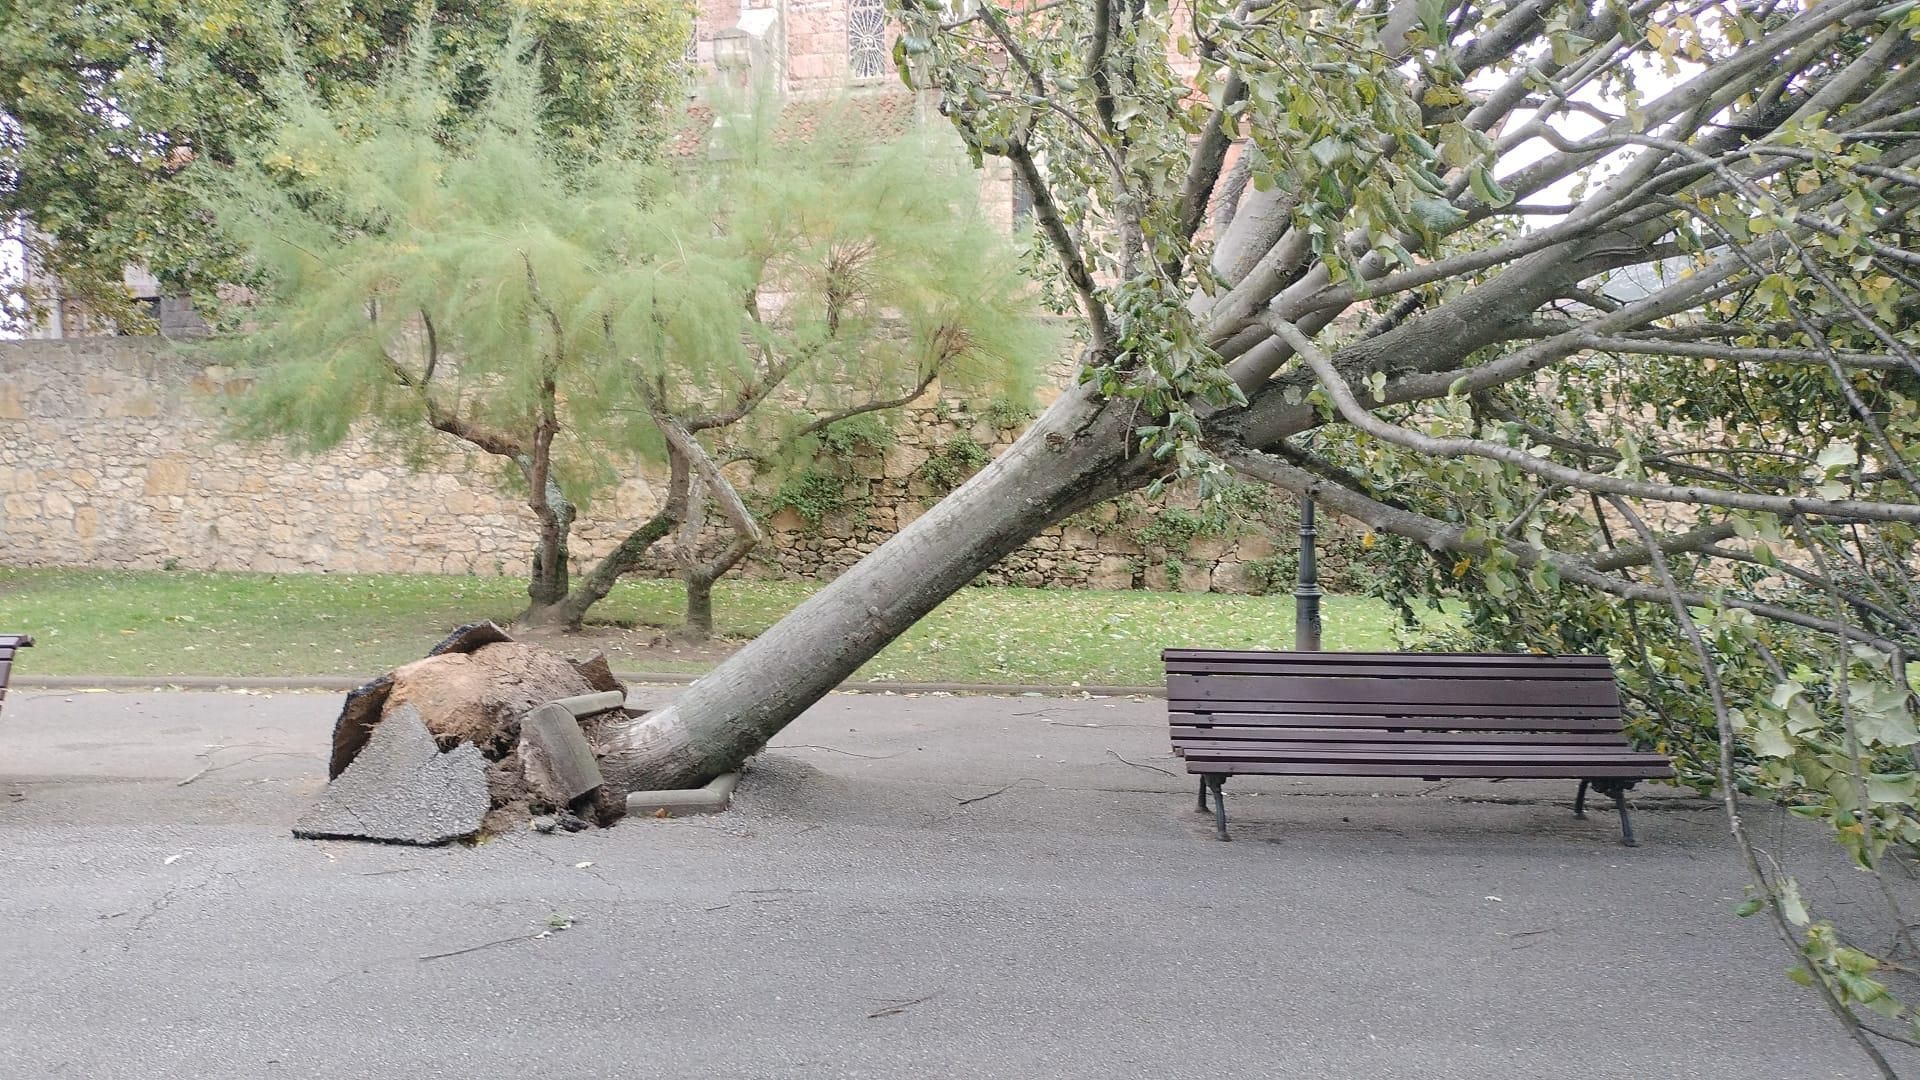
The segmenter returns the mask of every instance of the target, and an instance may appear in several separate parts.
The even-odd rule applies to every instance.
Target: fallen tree
[[[1792,389],[1829,445],[1888,426],[1847,400],[1867,381],[1886,410],[1920,366],[1880,316],[1913,310],[1909,253],[1897,244],[1918,177],[1904,168],[1920,85],[1900,63],[1912,48],[1902,34],[1860,35],[1890,15],[1863,3],[1755,18],[1729,10],[1723,39],[1649,20],[1683,15],[1649,3],[1630,15],[1525,4],[1506,10],[1455,9],[1416,32],[1412,6],[1349,12],[1354,25],[1324,31],[1268,5],[1259,18],[1201,4],[1193,27],[1104,2],[1087,12],[1048,11],[1018,19],[989,4],[954,24],[910,7],[904,48],[943,92],[957,127],[980,152],[1006,156],[1035,193],[1035,212],[1086,327],[1082,378],[997,460],[636,732],[630,768],[691,780],[730,766],[937,603],[1045,525],[1121,492],[1227,466],[1291,492],[1325,491],[1346,513],[1432,548],[1474,557],[1513,545],[1604,592],[1651,599],[1620,573],[1648,563],[1646,552],[1582,549],[1594,534],[1515,541],[1409,508],[1325,452],[1357,442],[1549,487],[1733,513],[1906,526],[1920,520],[1897,453],[1873,470],[1749,477],[1688,459],[1746,456],[1728,425],[1721,445],[1641,451],[1630,468],[1529,418],[1505,419],[1499,391],[1535,408],[1563,405],[1541,387],[1616,367],[1607,356],[1660,356],[1648,374],[1704,390],[1754,390],[1749,371],[1844,372],[1837,385],[1810,378]],[[1663,59],[1696,50],[1691,76],[1616,116],[1572,94],[1593,85],[1630,96],[1635,62]],[[1871,298],[1831,276],[1834,239],[1881,274]],[[1185,35],[1215,105],[1198,106],[1167,56]],[[1685,531],[1659,538],[1665,548],[1701,555],[1739,526]],[[1834,312],[1800,318],[1796,292],[1829,289]],[[1207,207],[1224,198],[1218,237],[1201,239]],[[1630,300],[1605,295],[1632,271],[1644,271]],[[1575,139],[1554,126],[1572,116],[1598,128]],[[1534,161],[1507,163],[1536,140],[1556,148]],[[1825,138],[1879,164],[1804,146]],[[1736,243],[1718,235],[1737,215],[1750,234]],[[1892,197],[1889,214],[1850,211]],[[1356,310],[1372,316],[1356,327],[1335,324]],[[1755,199],[1772,215],[1754,226]]]
[[[1906,658],[1920,639],[1914,548],[1920,505],[1908,447],[1917,427],[1920,188],[1920,85],[1911,6],[1839,0],[1808,7],[1770,3],[1381,2],[1307,8],[1253,1],[1159,8],[1128,0],[1010,9],[987,2],[965,13],[904,0],[897,58],[916,83],[933,87],[975,153],[1005,158],[1033,196],[1035,224],[1057,267],[1051,285],[1083,325],[1081,380],[991,465],[728,661],[609,743],[608,769],[651,786],[695,783],[735,765],[922,615],[1043,527],[1107,497],[1184,476],[1215,485],[1230,471],[1305,495],[1405,542],[1407,587],[1463,596],[1478,641],[1620,654],[1640,733],[1724,790],[1752,869],[1750,909],[1772,919],[1803,976],[1885,1074],[1882,1042],[1920,1038],[1914,1012],[1885,986],[1888,968],[1810,912],[1789,872],[1755,856],[1740,827],[1735,792],[1761,792],[1826,822],[1869,871],[1918,840]]]

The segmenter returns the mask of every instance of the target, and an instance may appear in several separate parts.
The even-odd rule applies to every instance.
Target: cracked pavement
[[[24,692],[8,698],[0,733],[0,1076],[117,1078],[412,1077],[1288,1077],[1864,1077],[1870,1074],[1813,999],[1782,977],[1787,961],[1760,921],[1732,918],[1742,881],[1716,808],[1659,788],[1636,791],[1641,849],[1620,849],[1611,812],[1571,819],[1572,783],[1234,780],[1227,785],[1236,843],[1217,844],[1165,739],[1163,702],[833,694],[775,740],[726,814],[432,849],[292,839],[288,830],[322,785],[335,694]],[[1847,919],[1870,922],[1879,906],[1868,881],[1805,823],[1756,809],[1752,828]],[[222,747],[255,754],[203,772]],[[638,688],[643,705],[674,691]]]

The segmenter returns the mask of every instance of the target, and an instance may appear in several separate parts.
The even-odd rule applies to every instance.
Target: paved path
[[[1759,922],[1729,917],[1740,883],[1718,816],[1690,800],[1645,798],[1639,851],[1618,848],[1610,814],[1571,820],[1568,784],[1230,783],[1238,843],[1214,843],[1166,749],[1159,702],[833,695],[784,734],[722,818],[629,822],[611,831],[429,850],[291,840],[286,829],[324,777],[321,752],[337,695],[24,693],[0,719],[0,1077],[153,1078],[1017,1077],[1162,1078],[1866,1077],[1812,1000],[1782,978],[1783,959]],[[1827,895],[1850,890],[1859,913],[1873,910],[1864,890],[1817,836],[1770,817],[1759,823]],[[435,959],[419,957],[540,932],[554,915],[574,920],[566,931]]]

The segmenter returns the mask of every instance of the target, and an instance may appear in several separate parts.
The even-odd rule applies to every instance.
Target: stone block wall
[[[230,372],[193,363],[166,342],[150,338],[104,337],[0,343],[0,561],[8,564],[310,572],[412,572],[519,576],[535,543],[530,512],[496,485],[497,462],[452,442],[430,472],[416,474],[367,436],[357,436],[325,454],[299,456],[280,443],[241,443],[224,437],[224,404],[245,385]],[[771,488],[752,495],[767,516],[769,539],[740,572],[758,577],[831,578],[914,519],[968,469],[935,467],[965,442],[973,460],[995,452],[1018,434],[956,401],[918,409],[886,447],[867,449],[831,466],[839,495],[805,507],[783,504]],[[1032,586],[1257,591],[1295,542],[1281,523],[1250,521],[1198,535],[1165,528],[1197,505],[1177,495],[1155,505],[1133,498],[1106,505],[1048,530],[985,575],[991,582]],[[574,538],[573,553],[583,565],[605,552],[658,505],[661,479],[638,474],[597,501]],[[1323,578],[1337,588],[1347,578],[1356,534],[1323,527]]]
[[[223,400],[242,386],[225,372],[187,361],[167,343],[152,338],[101,337],[0,343],[0,558],[11,564],[274,571],[520,573],[533,547],[529,512],[492,482],[500,472],[486,455],[452,448],[433,474],[415,475],[365,437],[356,437],[325,455],[298,456],[279,443],[236,443],[223,437]],[[651,512],[657,497],[643,477],[614,493],[616,511],[636,517]],[[605,529],[582,536],[583,554],[608,549],[618,540]]]

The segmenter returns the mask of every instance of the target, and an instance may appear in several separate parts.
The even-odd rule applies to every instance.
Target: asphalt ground
[[[1761,920],[1732,917],[1743,879],[1716,806],[1657,788],[1635,793],[1640,849],[1621,849],[1611,811],[1571,818],[1572,783],[1235,780],[1227,785],[1236,842],[1218,843],[1165,739],[1163,703],[1148,700],[831,695],[784,732],[745,777],[732,812],[709,818],[630,820],[611,830],[428,849],[292,840],[288,828],[321,785],[336,694],[19,692],[0,714],[0,1078],[1060,1077],[1756,1078],[1872,1075],[1810,994],[1785,980],[1786,957]],[[1836,914],[1871,926],[1881,902],[1816,829],[1756,807],[1751,826]]]

